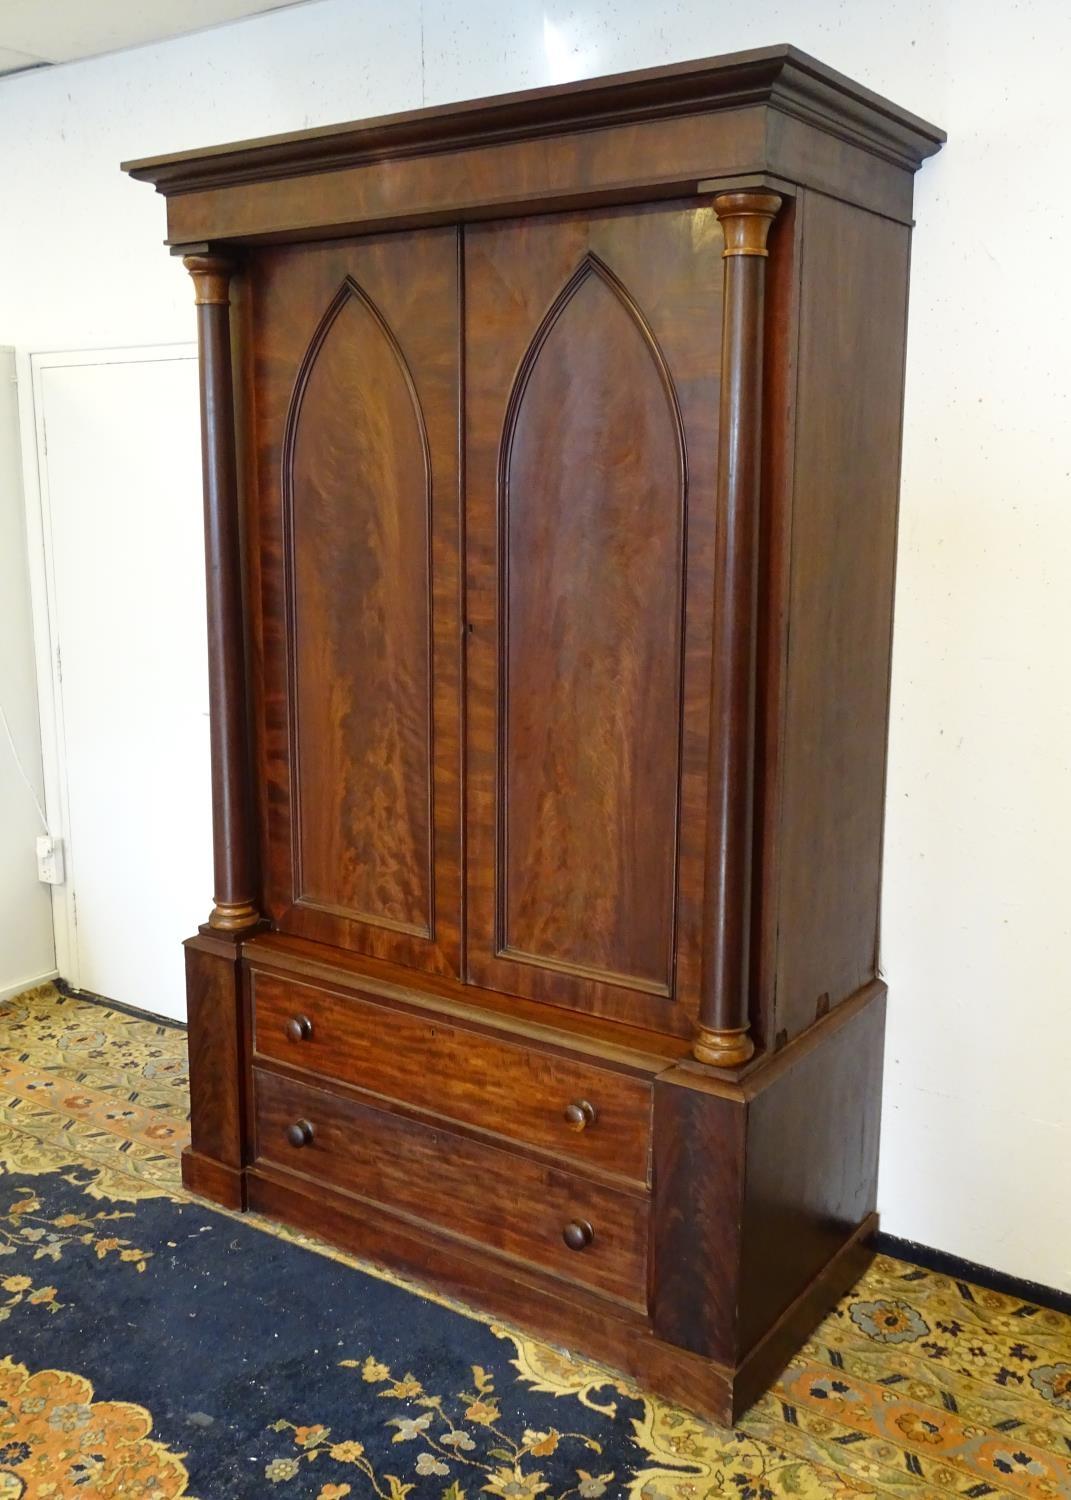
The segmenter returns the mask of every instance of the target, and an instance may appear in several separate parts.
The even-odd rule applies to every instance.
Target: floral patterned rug
[[[481,1496],[653,1500],[929,1497],[1071,1497],[1071,1316],[884,1257],[877,1260],[735,1432],[722,1431],[588,1363],[254,1216],[218,1213],[182,1193],[177,1160],[188,1133],[184,1033],[45,987],[0,1008],[0,1500],[178,1500],[359,1500],[477,1500]]]

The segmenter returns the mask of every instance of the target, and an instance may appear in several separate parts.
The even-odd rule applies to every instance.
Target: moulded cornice
[[[166,196],[207,188],[225,187],[549,135],[759,105],[800,120],[908,170],[915,170],[944,143],[945,133],[793,47],[782,45],[551,87],[433,107],[333,126],[126,162],[123,167],[132,177],[151,182]]]

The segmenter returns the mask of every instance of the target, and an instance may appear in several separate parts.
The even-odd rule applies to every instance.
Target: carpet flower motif
[[[1029,1377],[1032,1385],[1046,1400],[1066,1411],[1071,1412],[1071,1363],[1061,1363],[1041,1366],[1031,1371]]]
[[[21,1187],[16,1197],[0,1214],[0,1256],[13,1255],[20,1249],[33,1247],[32,1261],[59,1262],[65,1250],[76,1244],[91,1247],[98,1261],[114,1253],[120,1262],[133,1265],[137,1272],[143,1273],[153,1252],[139,1248],[126,1238],[97,1231],[118,1221],[136,1217],[131,1212],[102,1210],[90,1216],[81,1213],[67,1212],[51,1218],[42,1213],[40,1200],[30,1187]],[[0,1282],[5,1291],[20,1293],[30,1289],[30,1277],[9,1277]],[[0,1321],[4,1320],[4,1309],[0,1305]],[[50,1300],[39,1296],[38,1301]]]
[[[930,1332],[929,1326],[914,1308],[903,1302],[887,1300],[852,1303],[850,1311],[851,1319],[870,1337],[886,1343],[902,1343],[916,1340]]]
[[[102,1500],[135,1495],[141,1500],[176,1500],[187,1495],[188,1474],[180,1456],[149,1436],[153,1423],[148,1410],[126,1402],[95,1402],[91,1381],[75,1373],[48,1369],[31,1373],[26,1366],[7,1358],[0,1360],[0,1496],[62,1500],[66,1496],[84,1494]]]
[[[492,1373],[480,1365],[471,1366],[472,1388],[447,1397],[431,1393],[410,1371],[399,1378],[385,1364],[370,1356],[339,1361],[340,1368],[359,1371],[364,1384],[382,1386],[378,1397],[419,1409],[413,1414],[385,1417],[384,1426],[395,1429],[390,1444],[413,1448],[398,1464],[407,1474],[377,1473],[363,1442],[349,1437],[339,1442],[325,1425],[301,1426],[282,1418],[271,1425],[274,1433],[289,1433],[297,1453],[275,1457],[265,1466],[264,1478],[277,1485],[298,1477],[302,1464],[323,1457],[361,1472],[381,1500],[401,1500],[424,1479],[443,1481],[442,1500],[467,1500],[481,1493],[507,1500],[533,1500],[551,1489],[536,1461],[556,1454],[562,1445],[600,1457],[603,1446],[587,1433],[525,1428],[519,1440],[506,1431]],[[615,1479],[614,1469],[596,1472],[577,1465],[571,1493],[589,1500],[600,1500]],[[327,1485],[328,1500],[340,1487]]]

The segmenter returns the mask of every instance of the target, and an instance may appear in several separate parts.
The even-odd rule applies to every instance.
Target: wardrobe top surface
[[[123,162],[123,170],[139,180],[151,181],[165,195],[206,187],[217,187],[495,142],[703,112],[768,105],[914,170],[946,140],[942,131],[790,45],[781,45],[496,96],[435,106],[348,123]]]

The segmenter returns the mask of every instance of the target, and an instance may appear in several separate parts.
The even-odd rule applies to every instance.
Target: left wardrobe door
[[[254,554],[254,695],[266,906],[278,929],[432,972],[454,974],[460,970],[460,794],[459,343],[458,234],[453,228],[258,250],[250,256],[247,319],[252,391]]]

